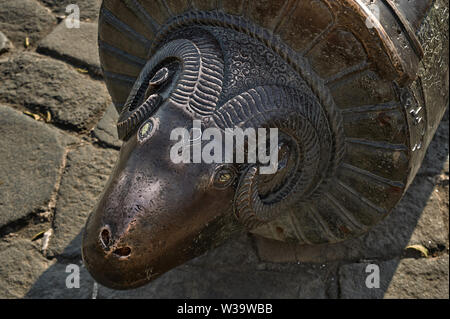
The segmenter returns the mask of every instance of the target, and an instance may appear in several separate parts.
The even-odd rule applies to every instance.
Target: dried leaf
[[[25,40],[25,48],[28,48],[30,44],[30,42],[29,37],[26,37]]]
[[[45,230],[43,231],[41,231],[34,235],[31,239],[31,241],[34,241],[42,237],[43,237],[43,236],[45,232]]]
[[[421,245],[411,245],[406,247],[406,250],[412,250],[417,251],[421,253],[422,257],[428,257],[429,254],[428,249]]]
[[[45,121],[48,122],[46,123],[51,122],[51,115],[50,111],[48,111],[46,112],[46,116]]]
[[[81,68],[76,68],[76,70],[80,73],[88,73],[88,70]]]
[[[27,111],[23,111],[23,113],[35,119],[36,120],[42,120],[41,116],[37,114]]]

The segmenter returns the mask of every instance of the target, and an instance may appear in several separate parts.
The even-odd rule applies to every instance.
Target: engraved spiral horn
[[[155,112],[162,100],[169,99],[187,106],[189,110],[202,115],[210,114],[214,111],[222,90],[223,68],[223,59],[217,43],[211,36],[205,35],[191,39],[176,39],[164,45],[145,65],[133,87],[121,113],[117,125],[119,138],[126,139],[133,130]]]
[[[324,178],[331,163],[332,151],[332,138],[327,124],[327,120],[318,101],[313,96],[292,88],[276,86],[261,86],[243,93],[229,101],[214,113],[213,117],[217,125],[223,129],[237,126],[243,129],[248,128],[278,128],[279,157],[278,170],[274,174],[265,176],[258,174],[258,164],[248,164],[239,182],[236,192],[234,205],[237,218],[247,227],[251,229],[263,223],[269,222],[281,214],[288,206],[300,201],[309,199]]]

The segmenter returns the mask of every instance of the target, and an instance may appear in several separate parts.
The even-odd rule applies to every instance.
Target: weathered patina
[[[448,1],[436,0],[397,1],[341,0],[270,1],[104,0],[101,11],[99,25],[99,45],[104,77],[120,116],[118,123],[119,136],[124,142],[117,165],[95,210],[88,219],[83,237],[83,259],[89,271],[102,284],[119,290],[137,287],[218,245],[238,231],[247,230],[264,237],[308,245],[339,242],[366,232],[389,213],[401,198],[416,174],[429,143],[448,103]],[[200,121],[202,129],[219,128],[223,133],[228,128],[278,128],[278,170],[273,175],[258,174],[259,163],[174,163],[170,157],[172,130],[180,127],[191,128],[194,120]]]

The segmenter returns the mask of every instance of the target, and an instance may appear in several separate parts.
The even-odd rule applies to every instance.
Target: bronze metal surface
[[[415,0],[383,0],[231,1],[103,0],[99,23],[99,48],[104,77],[119,114],[118,131],[124,142],[117,165],[95,210],[88,219],[83,237],[83,259],[89,271],[98,282],[111,288],[126,289],[141,286],[173,268],[218,245],[238,231],[249,231],[268,238],[310,245],[339,242],[366,232],[388,214],[403,196],[416,173],[448,102],[448,1]],[[279,132],[279,165],[276,173],[265,176],[258,173],[259,163],[174,163],[169,156],[174,142],[169,137],[174,128],[191,128],[194,120],[200,121],[202,130],[217,127],[223,134],[227,128],[277,128]]]

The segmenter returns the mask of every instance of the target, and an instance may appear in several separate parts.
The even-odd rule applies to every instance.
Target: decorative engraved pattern
[[[222,100],[239,94],[239,93],[258,86],[271,84],[275,85],[279,85],[301,89],[307,87],[306,84],[288,64],[280,59],[276,53],[269,49],[260,42],[241,33],[221,28],[208,28],[208,30],[218,38],[222,44],[224,55],[224,61],[228,71],[225,75],[224,79],[223,96]]]
[[[315,74],[307,60],[292,49],[283,42],[280,37],[264,29],[257,26],[243,17],[232,16],[219,11],[205,12],[191,11],[181,16],[175,17],[169,20],[166,25],[162,27],[156,37],[149,54],[153,55],[161,43],[172,33],[187,27],[204,25],[207,26],[221,27],[242,33],[260,42],[270,49],[295,70],[300,77],[302,78],[318,99],[325,113],[333,135],[335,138],[332,148],[332,152],[336,155],[331,159],[331,164],[328,171],[323,175],[328,176],[333,176],[337,169],[341,161],[344,154],[344,145],[342,119],[340,112],[336,108],[332,95],[326,87],[324,81]],[[324,187],[328,183],[324,182],[319,187]]]
[[[291,146],[290,153],[294,153],[294,162],[286,168],[286,177],[278,190],[261,199],[258,183],[257,166],[249,166],[240,183],[236,192],[235,205],[236,214],[239,220],[250,229],[272,220],[285,212],[290,204],[308,200],[316,188],[321,168],[328,166],[327,160],[332,157],[330,153],[331,139],[329,128],[320,106],[314,96],[306,91],[301,91],[281,86],[260,86],[245,92],[224,104],[214,115],[214,121],[221,129],[238,126],[244,129],[248,127],[277,127],[286,138]],[[278,183],[276,173],[271,179]]]
[[[424,139],[426,131],[426,116],[425,112],[424,105],[421,106],[411,90],[407,89],[402,89],[400,95],[401,101],[406,111],[407,115],[411,128],[411,132],[414,131],[411,143],[411,151],[415,152],[421,149],[424,144]]]

